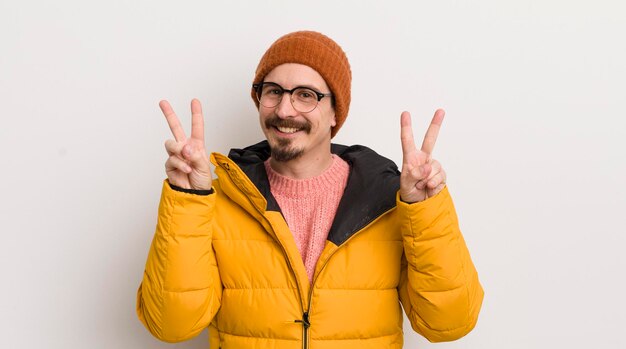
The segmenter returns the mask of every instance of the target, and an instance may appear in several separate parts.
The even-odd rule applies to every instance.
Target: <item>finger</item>
[[[424,189],[426,187],[430,188],[434,188],[441,184],[441,183],[445,184],[447,180],[447,176],[446,172],[442,169],[438,170],[440,171],[433,171],[430,176],[420,181],[416,186],[416,187],[420,189]]]
[[[433,171],[432,165],[428,164],[424,164],[420,166],[420,176],[415,179],[420,180],[428,178],[432,173]]]
[[[179,120],[172,108],[170,104],[166,100],[162,100],[159,105],[168,123],[170,129],[176,140],[180,142],[186,140],[186,137]]]
[[[192,126],[191,137],[199,140],[204,142],[204,123],[201,104],[199,100],[194,98],[191,103],[192,119]]]
[[[184,160],[175,156],[170,156],[165,163],[166,171],[167,172],[174,170],[179,170],[185,173],[190,173],[192,169],[191,168]]]
[[[165,142],[165,148],[169,156],[170,155],[175,155],[180,156],[183,148],[184,147],[186,143],[184,142],[178,142],[172,139],[170,139]]]
[[[444,183],[442,183],[436,187],[430,190],[429,191],[429,197],[432,197],[436,195],[443,190],[443,189],[446,185],[445,181]]]
[[[416,151],[416,148],[413,135],[411,119],[410,112],[404,111],[401,115],[401,142],[403,154],[404,157],[408,157],[408,156]]]
[[[188,144],[183,147],[182,152],[183,157],[192,167],[201,171],[206,171],[209,167],[209,161],[205,149],[201,146],[193,146],[190,144]]]
[[[438,109],[435,113],[432,120],[430,125],[425,135],[422,145],[421,150],[428,154],[432,154],[439,132],[442,123],[446,112],[442,109]]]
[[[432,169],[428,177],[425,178],[429,179],[433,177],[437,174],[443,171],[441,164],[436,160],[431,160],[429,163]]]
[[[409,172],[412,178],[407,184],[411,187],[415,187],[420,190],[424,189],[427,181],[432,172],[432,168],[429,164],[425,164],[421,166],[416,168]]]
[[[445,173],[443,172],[439,172],[431,178],[427,180],[427,187],[431,189],[435,188],[441,185],[441,184],[445,184]]]
[[[435,160],[433,160],[433,162],[429,164],[431,165],[431,169],[429,173],[425,176],[420,179],[416,185],[416,189],[417,188],[421,190],[428,186],[428,185],[433,178],[434,178],[439,174],[443,172],[443,171],[439,162]],[[444,175],[445,177],[445,173],[444,171]]]

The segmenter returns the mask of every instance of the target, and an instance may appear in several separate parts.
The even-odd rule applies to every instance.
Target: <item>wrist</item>
[[[214,192],[213,188],[207,189],[189,189],[180,187],[173,184],[168,181],[170,188],[176,191],[192,194],[199,195],[209,195],[214,193]]]

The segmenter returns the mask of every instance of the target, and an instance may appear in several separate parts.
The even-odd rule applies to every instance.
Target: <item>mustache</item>
[[[265,120],[265,128],[277,127],[294,128],[304,131],[308,134],[311,130],[311,125],[309,121],[300,122],[290,119],[282,119],[276,116],[274,116]]]

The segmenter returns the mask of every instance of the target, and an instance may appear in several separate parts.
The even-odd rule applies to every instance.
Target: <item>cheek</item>
[[[320,124],[329,125],[327,126],[332,127],[336,126],[336,118],[334,108],[330,108],[326,107],[329,108],[322,111],[321,112],[320,118],[321,118]]]
[[[259,118],[259,127],[261,128],[261,132],[267,137],[269,136],[269,131],[265,124],[266,118],[260,115]]]
[[[270,118],[270,113],[266,110],[262,110],[265,108],[260,108],[259,111],[259,121],[262,128],[265,128],[265,121]]]
[[[336,117],[334,111],[330,112],[328,116],[327,116],[329,120],[330,126],[332,127],[336,126]]]

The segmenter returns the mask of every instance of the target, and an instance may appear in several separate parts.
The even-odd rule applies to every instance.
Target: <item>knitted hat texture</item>
[[[347,58],[344,52],[338,44],[328,37],[320,33],[312,31],[298,31],[282,36],[272,44],[262,57],[257,67],[253,83],[261,83],[266,75],[276,67],[286,63],[298,63],[311,67],[321,75],[329,87],[333,95],[334,101],[336,124],[331,131],[331,137],[335,136],[347,117],[351,98],[351,69]],[[258,109],[259,104],[253,88],[251,95]]]

